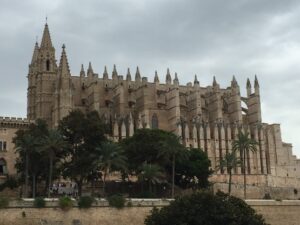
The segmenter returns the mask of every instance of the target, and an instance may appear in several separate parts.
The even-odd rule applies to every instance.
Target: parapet
[[[4,127],[17,128],[25,128],[29,126],[29,124],[34,123],[34,121],[33,120],[29,120],[26,118],[9,117],[1,117],[0,115],[0,127]]]

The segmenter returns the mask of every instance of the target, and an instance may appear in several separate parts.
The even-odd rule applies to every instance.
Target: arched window
[[[2,157],[0,160],[0,175],[6,175],[7,173],[7,167],[6,162]]]
[[[50,71],[50,60],[47,60],[46,63],[46,70],[49,71]]]
[[[152,129],[158,129],[159,127],[158,118],[156,114],[153,114],[152,119]]]

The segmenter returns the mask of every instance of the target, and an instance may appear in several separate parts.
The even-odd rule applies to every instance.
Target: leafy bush
[[[45,202],[44,198],[40,197],[38,197],[34,199],[34,206],[37,208],[41,208],[45,207],[46,202]]]
[[[184,224],[203,225],[208,225],[208,221],[210,225],[230,224],[239,225],[267,225],[261,215],[256,214],[255,210],[250,207],[246,202],[238,198],[233,197],[223,193],[217,193],[216,195],[206,192],[199,193],[195,193],[189,196],[183,196],[177,199],[167,206],[160,209],[154,208],[151,214],[145,219],[145,225],[180,225]]]
[[[107,199],[109,203],[110,206],[119,209],[123,208],[125,205],[125,199],[122,195],[118,194],[114,194],[116,195],[109,196]]]
[[[80,198],[78,202],[78,207],[81,208],[90,208],[93,202],[94,202],[94,198],[89,196],[84,196],[80,197]]]
[[[59,199],[59,205],[61,209],[65,210],[69,210],[71,207],[72,209],[73,203],[70,197],[65,196],[60,198]]]
[[[4,208],[8,207],[9,202],[8,198],[4,197],[0,197],[0,208]]]

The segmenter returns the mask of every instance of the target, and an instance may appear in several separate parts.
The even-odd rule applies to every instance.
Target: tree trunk
[[[24,191],[26,199],[28,196],[28,179],[29,173],[28,175],[29,171],[28,173],[29,167],[29,156],[27,152],[26,153],[26,154],[25,158],[26,156],[25,163],[25,191]]]
[[[229,177],[228,190],[228,194],[231,195],[231,190],[232,176],[232,170],[230,167],[229,172]]]
[[[172,188],[171,197],[174,198],[174,194],[175,184],[175,155],[173,155],[172,164]]]
[[[36,194],[36,174],[32,174],[32,198],[35,198]]]
[[[81,197],[82,193],[82,180],[80,180],[77,182],[78,190],[78,197]]]
[[[244,166],[243,164],[244,168],[244,199],[246,199],[246,151],[244,148],[243,154],[243,158],[244,158],[243,162]]]
[[[52,181],[53,165],[53,156],[54,155],[50,154],[49,165],[49,179],[48,183],[49,181],[48,186],[48,198],[50,198],[50,189],[52,185]]]

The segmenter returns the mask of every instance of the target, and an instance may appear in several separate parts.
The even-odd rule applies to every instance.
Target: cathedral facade
[[[58,65],[55,56],[55,49],[52,43],[48,26],[46,23],[40,45],[36,42],[31,62],[29,66],[27,98],[27,121],[33,121],[38,118],[45,119],[50,127],[56,127],[59,121],[75,108],[85,112],[96,110],[106,123],[110,125],[112,130],[112,139],[116,141],[132,136],[137,128],[161,129],[172,132],[179,136],[186,147],[201,148],[206,152],[212,164],[212,169],[216,168],[226,153],[231,151],[231,144],[241,130],[249,133],[258,143],[257,152],[247,154],[246,167],[246,174],[253,175],[249,182],[264,183],[271,185],[293,185],[286,178],[291,178],[298,181],[300,177],[300,162],[292,153],[292,145],[282,142],[280,124],[267,124],[262,122],[261,111],[260,87],[256,75],[253,83],[248,79],[246,84],[247,96],[241,96],[240,87],[235,77],[232,78],[230,87],[221,88],[214,76],[212,84],[203,88],[195,75],[194,81],[184,85],[180,84],[176,73],[171,75],[169,68],[166,73],[165,81],[161,82],[156,71],[154,80],[150,81],[140,73],[139,67],[132,75],[129,68],[125,76],[118,73],[116,66],[113,67],[112,75],[108,74],[106,66],[102,75],[94,72],[90,62],[86,71],[82,65],[79,75],[72,75],[69,68],[66,49],[63,45],[60,59]],[[18,127],[18,119],[2,118],[1,128],[11,129],[12,124]],[[213,179],[220,181],[226,177],[226,169],[215,172]],[[241,168],[237,168],[235,174],[242,174]],[[19,124],[27,123],[22,120]]]

